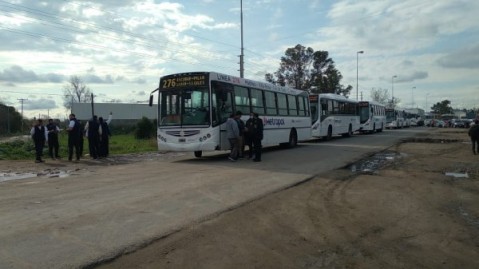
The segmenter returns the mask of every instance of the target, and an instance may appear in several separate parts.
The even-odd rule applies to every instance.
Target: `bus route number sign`
[[[206,86],[207,84],[207,77],[204,75],[186,75],[188,76],[183,76],[167,77],[162,80],[162,85],[161,83],[162,89],[164,89],[181,88],[194,86],[195,87],[202,86]]]

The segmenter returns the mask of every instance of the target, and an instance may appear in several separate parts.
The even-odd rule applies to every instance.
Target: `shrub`
[[[135,137],[138,139],[148,139],[154,136],[155,132],[155,127],[154,123],[147,118],[146,117],[142,117],[142,119],[137,123],[137,127],[135,131]]]

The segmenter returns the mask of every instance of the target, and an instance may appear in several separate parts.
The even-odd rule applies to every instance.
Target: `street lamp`
[[[397,78],[397,75],[393,75],[391,80],[392,82],[392,104],[394,108],[394,78]]]
[[[427,113],[428,109],[429,111],[428,104],[428,96],[431,94],[427,93],[426,96],[426,109],[425,107]]]
[[[359,101],[358,92],[358,64],[359,54],[363,54],[365,52],[363,51],[357,51],[357,80],[356,95],[356,100]]]

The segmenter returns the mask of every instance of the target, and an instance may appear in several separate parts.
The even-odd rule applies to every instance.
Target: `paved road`
[[[224,155],[212,154],[200,159],[185,157],[177,157],[160,161],[147,161],[139,163],[103,167],[86,174],[75,175],[65,178],[39,178],[8,181],[0,183],[0,268],[74,268],[97,264],[138,248],[184,228],[238,207],[248,202],[296,184],[332,169],[338,168],[372,153],[391,147],[401,139],[416,135],[428,129],[419,128],[390,131],[371,135],[359,135],[349,138],[339,138],[328,141],[316,141],[304,143],[293,149],[267,149],[260,164],[245,160],[232,163],[227,161]]]

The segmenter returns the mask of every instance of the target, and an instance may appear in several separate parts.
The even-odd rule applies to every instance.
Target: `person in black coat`
[[[88,121],[85,127],[85,132],[87,136],[89,144],[89,148],[90,156],[91,158],[96,159],[98,158],[99,150],[99,143],[100,139],[99,134],[99,125],[97,116],[96,115],[89,121]]]
[[[474,155],[477,155],[475,154],[479,153],[479,120],[476,119],[474,125],[469,128],[468,135],[470,136],[472,145],[472,150]],[[477,146],[477,152],[476,149],[476,144]]]
[[[258,162],[262,161],[261,160],[262,150],[262,146],[261,142],[263,138],[263,123],[262,119],[260,119],[258,114],[256,113],[252,113],[252,117],[246,121],[246,128],[248,135],[249,139],[251,139],[251,143],[253,148],[254,153],[254,157],[253,161]],[[251,149],[250,151],[250,157],[252,156]]]
[[[36,155],[36,159],[35,162],[38,163],[45,162],[42,160],[43,150],[46,141],[48,141],[48,135],[47,130],[43,124],[43,120],[38,118],[37,122],[32,128],[30,132],[34,143]]]
[[[58,134],[60,131],[59,127],[54,123],[52,119],[49,119],[49,122],[46,127],[47,128],[48,136],[48,143],[49,155],[52,159],[59,158],[59,145]]]
[[[111,134],[108,123],[103,120],[103,117],[99,117],[99,122],[100,128],[99,126],[100,134],[99,154],[99,157],[103,158],[108,157],[109,153],[109,139],[111,135]]]
[[[70,114],[69,118],[70,118],[69,124],[67,129],[68,133],[68,144],[69,158],[68,156],[69,161],[72,161],[73,153],[73,151],[75,148],[76,160],[79,161],[82,154],[82,148],[81,143],[83,139],[83,135],[80,123],[76,118],[75,114]]]

